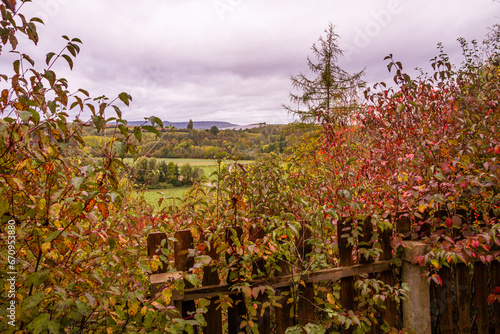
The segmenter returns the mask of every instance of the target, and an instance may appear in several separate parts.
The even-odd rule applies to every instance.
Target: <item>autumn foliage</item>
[[[8,265],[7,234],[12,221],[16,230],[15,259],[10,270],[5,266],[0,267],[0,331],[11,332],[6,305],[10,303],[8,273],[15,269],[16,330],[33,333],[192,332],[195,325],[203,325],[207,301],[202,299],[196,312],[183,320],[170,301],[175,290],[183,290],[182,280],[150,295],[148,276],[164,262],[172,263],[171,247],[154,259],[145,257],[147,232],[158,229],[168,233],[183,228],[191,229],[198,243],[190,252],[196,264],[184,277],[195,286],[200,284],[203,268],[212,265],[226,275],[238,267],[238,284],[251,306],[245,323],[252,328],[259,307],[270,307],[277,302],[276,291],[270,286],[256,292],[245,285],[245,280],[280,275],[286,269],[299,273],[334,267],[339,263],[337,233],[345,233],[354,248],[353,257],[377,258],[381,251],[376,235],[362,247],[355,243],[362,229],[356,223],[350,231],[337,231],[337,222],[347,216],[361,222],[369,217],[379,232],[392,228],[396,218],[406,214],[413,221],[409,235],[393,235],[394,255],[398,254],[402,238],[424,239],[434,250],[419,261],[429,269],[429,277],[439,281],[435,271],[460,259],[466,262],[475,257],[486,263],[497,259],[500,242],[500,136],[500,73],[497,38],[490,39],[486,53],[462,41],[466,61],[456,68],[442,51],[431,61],[432,73],[412,79],[390,55],[386,60],[394,76],[395,89],[381,83],[364,93],[367,100],[342,112],[342,123],[333,122],[329,110],[315,109],[314,115],[323,127],[321,135],[307,135],[291,156],[272,155],[249,166],[224,164],[203,183],[195,185],[181,205],[164,204],[159,214],[134,194],[123,157],[137,154],[136,140],[141,141],[143,128],[157,134],[163,124],[156,116],[148,119],[150,125],[128,129],[120,108],[133,100],[126,92],[113,99],[102,96],[93,98],[83,88],[70,92],[67,80],[56,75],[55,68],[66,63],[71,69],[82,45],[80,39],[63,36],[65,47],[46,55],[45,64],[36,64],[26,50],[18,50],[18,38],[26,38],[37,44],[36,28],[41,19],[29,19],[0,5],[2,19],[0,32],[2,51],[11,50],[16,56],[9,74],[0,74],[0,215],[1,219],[0,262]],[[390,332],[373,312],[384,308],[384,300],[408,297],[403,284],[389,285],[364,275],[356,282],[358,308],[355,312],[339,306],[339,286],[321,286],[315,297],[322,320],[307,327],[317,332],[338,331],[356,325],[362,333],[373,323]],[[114,135],[104,140],[103,151],[93,157],[84,154],[83,127],[94,127],[99,134],[108,133],[111,125]],[[298,253],[297,241],[308,232],[311,251],[306,258]],[[297,278],[288,296],[296,306],[301,283]],[[269,296],[268,304],[257,305],[251,297],[263,291]],[[256,259],[265,259],[265,267],[256,273],[252,268]],[[212,251],[228,256],[218,260],[207,255]],[[264,237],[258,240],[251,238],[255,231],[264,231]],[[491,303],[498,299],[498,288],[490,296]],[[242,239],[236,238],[236,230],[242,230]],[[227,298],[220,307],[227,308]]]

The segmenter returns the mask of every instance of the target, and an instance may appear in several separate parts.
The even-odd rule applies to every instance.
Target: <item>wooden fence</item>
[[[284,333],[288,327],[315,323],[320,312],[315,304],[315,288],[320,282],[340,285],[340,303],[345,310],[356,310],[354,283],[358,275],[367,274],[391,285],[402,279],[410,286],[410,300],[398,306],[393,299],[387,298],[383,310],[378,316],[379,324],[385,321],[392,327],[404,327],[413,329],[417,333],[500,333],[500,322],[499,303],[488,306],[487,299],[493,288],[500,285],[500,267],[497,261],[487,264],[476,262],[474,266],[458,264],[451,269],[446,267],[439,270],[443,282],[442,286],[431,285],[422,277],[423,269],[415,261],[416,256],[425,254],[425,244],[405,241],[407,247],[403,257],[404,265],[396,271],[391,265],[392,253],[391,240],[395,231],[409,240],[412,235],[429,233],[433,227],[413,221],[403,213],[397,218],[396,230],[379,231],[378,238],[382,252],[377,258],[356,257],[356,264],[353,255],[353,247],[347,239],[355,223],[363,230],[357,242],[357,253],[363,253],[362,248],[369,248],[375,230],[370,218],[357,222],[349,218],[337,222],[337,239],[339,251],[339,267],[306,273],[295,272],[284,262],[280,264],[282,270],[280,276],[268,277],[259,277],[248,283],[251,287],[272,287],[278,297],[283,296],[278,302],[282,307],[261,308],[268,300],[267,294],[263,293],[255,297],[258,306],[257,319],[253,319],[260,333]],[[227,334],[246,332],[242,325],[248,314],[244,294],[239,290],[232,288],[243,282],[236,265],[231,266],[224,282],[220,281],[220,274],[210,265],[203,268],[202,286],[195,288],[187,282],[183,295],[174,296],[175,303],[183,318],[188,318],[196,309],[195,301],[204,298],[211,301],[205,316],[208,325],[201,331],[208,334],[223,333],[223,319],[227,320]],[[175,232],[174,255],[175,270],[185,272],[194,266],[194,259],[189,256],[189,251],[197,247],[189,230]],[[233,240],[229,235],[234,234],[242,241],[245,237],[256,243],[264,237],[263,231],[258,229],[247,231],[246,237],[240,227],[226,230],[230,254]],[[165,263],[162,271],[153,274],[150,279],[153,293],[176,277],[167,271],[169,263]],[[312,249],[307,241],[310,237],[310,230],[304,227],[296,241],[296,249],[304,261]],[[163,241],[168,236],[161,231],[148,235],[148,256],[158,255]],[[291,304],[287,302],[291,288],[297,281],[302,282],[294,316],[291,316]],[[224,295],[230,295],[232,303],[224,316],[217,302]],[[262,258],[254,261],[252,265],[253,274],[262,273],[266,261]],[[218,259],[220,255],[212,248],[207,254],[213,259]],[[225,257],[231,256],[238,262],[237,254],[233,253]],[[380,328],[373,328],[371,333],[381,332]],[[352,328],[344,332],[351,332]]]

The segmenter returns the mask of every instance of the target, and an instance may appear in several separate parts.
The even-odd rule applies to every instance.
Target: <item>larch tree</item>
[[[315,61],[308,57],[308,66],[310,71],[317,76],[311,80],[303,73],[291,77],[292,87],[299,93],[290,93],[290,102],[296,107],[283,105],[288,112],[298,116],[302,122],[314,122],[335,124],[348,123],[351,112],[357,107],[358,91],[366,85],[363,80],[364,70],[351,75],[338,66],[338,60],[344,54],[339,45],[339,35],[335,33],[334,26],[330,23],[327,29],[325,29],[326,37],[321,36],[317,43],[313,44],[312,49]]]

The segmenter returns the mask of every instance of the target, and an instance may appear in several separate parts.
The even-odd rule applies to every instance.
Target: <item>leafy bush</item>
[[[130,138],[142,139],[142,129],[138,126],[129,133],[117,101],[129,105],[131,98],[126,92],[111,100],[105,97],[91,98],[86,90],[79,89],[74,93],[69,91],[67,80],[58,76],[53,69],[56,62],[67,62],[71,69],[81,46],[80,39],[63,36],[66,46],[60,51],[47,53],[44,69],[34,62],[27,51],[18,49],[18,38],[26,37],[36,45],[38,38],[36,27],[42,20],[35,18],[28,20],[20,13],[13,13],[2,4],[0,8],[2,17],[1,42],[4,53],[8,47],[17,57],[13,62],[13,73],[0,75],[3,88],[1,93],[0,150],[0,170],[1,262],[10,264],[9,268],[2,266],[0,287],[1,291],[0,330],[6,332],[16,329],[31,333],[90,332],[151,332],[155,329],[163,329],[170,321],[170,315],[157,311],[162,310],[170,304],[167,296],[147,296],[147,273],[151,272],[149,261],[143,257],[146,232],[156,224],[151,208],[142,201],[128,197],[133,190],[123,173],[126,168],[122,159],[127,153],[134,155],[137,151]],[[93,126],[99,134],[104,131],[107,124],[112,124],[113,136],[108,138],[96,158],[84,155],[85,144],[81,136],[83,127]],[[6,308],[15,302],[15,320]],[[154,117],[149,120],[160,127],[161,122]],[[8,240],[11,246],[10,253],[6,252]],[[110,108],[116,116],[109,117]],[[77,116],[70,121],[69,113]],[[89,114],[89,121],[81,120]]]

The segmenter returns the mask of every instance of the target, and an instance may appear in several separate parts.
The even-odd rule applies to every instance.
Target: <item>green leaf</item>
[[[10,34],[9,37],[9,41],[11,44],[14,51],[17,47],[18,43],[18,41],[14,34]]]
[[[118,96],[121,101],[129,107],[130,101],[132,101],[132,97],[128,94],[124,92],[123,92],[118,95]]]
[[[62,56],[68,63],[71,70],[73,69],[73,61],[69,55],[62,55]]]
[[[88,97],[90,96],[89,92],[86,90],[82,89],[78,89],[78,91],[82,93]]]
[[[94,124],[96,128],[99,132],[102,131],[104,131],[105,127],[105,122],[103,117],[99,116],[92,116],[92,121]]]
[[[22,121],[26,123],[27,122],[28,122],[31,116],[31,113],[27,111],[17,111],[18,114]]]
[[[163,128],[163,122],[158,117],[152,116],[148,118],[148,121],[152,124],[150,125],[155,126],[155,124],[156,124],[162,128]]]
[[[13,67],[16,74],[19,74],[20,66],[20,60],[15,60],[13,63]]]
[[[40,291],[27,298],[23,303],[23,308],[26,309],[30,309],[34,308],[38,309],[38,307],[37,307],[40,303],[45,297],[45,293],[44,291]]]
[[[127,126],[123,124],[119,124],[118,127],[120,131],[121,134],[125,136],[127,136],[129,133]]]
[[[115,142],[114,146],[117,153],[122,159],[125,157],[126,151],[126,143],[124,142]]]
[[[434,176],[437,180],[442,181],[446,181],[446,179],[441,172],[437,172],[439,173],[434,174]]]
[[[144,129],[157,135],[158,136],[160,136],[160,132],[158,131],[156,127],[152,126],[148,126],[147,125],[143,126],[143,128]]]
[[[122,114],[121,110],[116,106],[115,105],[111,106],[113,107],[117,115],[120,119],[122,118]]]
[[[43,77],[45,77],[48,81],[51,86],[53,86],[54,85],[56,80],[56,76],[55,72],[51,71],[52,70],[48,70],[44,73]]]
[[[58,230],[57,230],[52,232],[44,239],[43,243],[47,243],[52,241],[53,240],[62,233]]]
[[[37,334],[41,333],[41,332],[47,328],[50,314],[46,313],[42,314],[41,314],[37,317],[29,324],[27,328],[30,330],[30,333]]]
[[[7,199],[8,198],[6,198],[2,196],[0,199],[0,217],[2,217],[6,211],[7,211],[9,207],[9,203]]]
[[[58,334],[60,333],[60,324],[55,321],[49,321],[47,324],[47,328],[49,331],[49,333]]]
[[[68,51],[69,51],[73,57],[76,57],[77,53],[77,51],[75,47],[70,43],[67,46]]]
[[[133,135],[135,136],[140,143],[142,140],[142,131],[140,127],[134,127]]]
[[[76,191],[80,191],[79,190],[85,179],[84,177],[74,177],[71,181],[71,182],[74,187]]]
[[[31,113],[31,117],[34,124],[39,124],[40,118],[40,116],[38,112],[37,111],[30,108],[28,111]]]
[[[37,17],[34,17],[30,19],[30,22],[38,22],[42,24],[44,24],[43,20]]]
[[[39,39],[35,24],[32,22],[28,22],[26,31],[27,29],[28,38],[34,42],[36,46],[37,42],[38,44]]]

